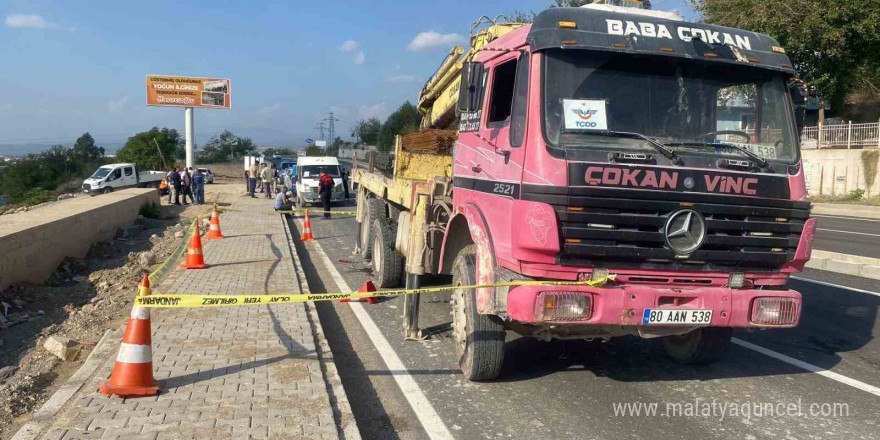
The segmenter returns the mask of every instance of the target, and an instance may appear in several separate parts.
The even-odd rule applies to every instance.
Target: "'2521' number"
[[[493,192],[497,194],[508,195],[514,195],[514,190],[515,186],[513,184],[499,183],[495,183],[494,186]]]

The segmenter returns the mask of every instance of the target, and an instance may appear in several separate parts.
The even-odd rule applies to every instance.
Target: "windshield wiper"
[[[669,143],[670,146],[696,146],[715,147],[719,146],[731,148],[738,150],[762,169],[769,168],[769,164],[764,158],[741,146],[735,144],[720,142],[722,143],[698,142],[675,142],[673,143]]]
[[[677,160],[677,156],[673,149],[662,143],[649,137],[639,133],[631,132],[609,131],[605,131],[602,133],[609,136],[643,140],[649,143],[658,151],[671,160],[675,161]]]

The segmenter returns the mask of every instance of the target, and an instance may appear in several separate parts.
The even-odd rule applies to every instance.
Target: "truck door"
[[[497,193],[517,198],[519,184],[522,180],[523,148],[526,120],[529,60],[529,53],[514,52],[498,58],[489,70],[488,92],[484,110],[485,123],[481,128],[481,134],[488,142],[482,144],[487,161],[483,166],[485,177],[500,183]]]
[[[136,177],[134,173],[134,170],[132,166],[127,166],[123,168],[124,179],[120,183],[119,181],[119,186],[130,186],[136,184]]]

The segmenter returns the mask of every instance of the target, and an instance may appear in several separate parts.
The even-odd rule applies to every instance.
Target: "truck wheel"
[[[663,345],[668,355],[677,362],[684,364],[700,365],[713,363],[721,359],[726,353],[731,343],[732,328],[726,327],[703,327],[683,335],[667,336],[663,338]]]
[[[504,354],[505,332],[504,327],[495,316],[482,315],[477,312],[475,290],[471,289],[455,289],[452,294],[453,334],[461,371],[468,380],[474,381],[491,380],[497,378],[500,373]],[[476,285],[476,258],[474,245],[469,245],[461,250],[455,260],[452,269],[454,286]]]
[[[108,187],[104,189],[103,194],[108,194],[113,192],[113,188],[112,187]]]
[[[376,287],[385,288],[390,288],[399,286],[403,269],[403,257],[395,248],[395,233],[394,228],[383,219],[378,219],[373,222],[373,246],[371,251]]]
[[[373,245],[373,236],[371,226],[378,218],[384,218],[384,203],[381,199],[373,198],[368,198],[365,204],[365,216],[363,222],[358,223],[358,245],[360,249],[360,256],[366,259],[371,258]]]

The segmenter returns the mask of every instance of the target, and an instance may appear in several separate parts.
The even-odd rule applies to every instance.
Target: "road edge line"
[[[740,346],[778,360],[817,374],[827,378],[844,384],[880,397],[880,388],[868,384],[831,371],[826,369],[794,358],[737,338],[732,338],[733,343]]]
[[[452,440],[453,436],[430,402],[419,387],[415,380],[409,373],[406,367],[360,302],[351,302],[349,305],[388,369],[392,372],[392,376],[430,439],[435,440]],[[335,267],[329,257],[317,242],[310,243],[340,291],[353,291]],[[299,218],[298,224],[303,227],[303,221]]]
[[[322,369],[331,405],[338,416],[336,421],[338,435],[345,440],[362,440],[356,418],[355,418],[335,364],[335,358],[326,339],[314,302],[303,302],[307,315],[312,326],[316,345],[321,350],[316,350]],[[295,271],[302,292],[307,294],[311,293],[303,266],[295,246],[293,235],[289,229],[285,216],[281,214],[281,220],[284,224],[284,229],[292,257]],[[342,425],[346,418],[350,420],[348,427]]]

